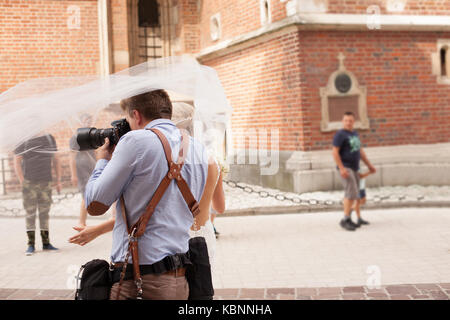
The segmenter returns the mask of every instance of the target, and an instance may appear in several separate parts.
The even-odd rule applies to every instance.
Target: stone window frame
[[[271,9],[271,1],[269,0],[260,0],[260,18],[261,26],[265,26],[271,23],[272,22]],[[266,9],[266,7],[267,8],[267,12]]]
[[[221,17],[220,13],[216,13],[210,17],[210,36],[212,41],[216,41],[220,39],[222,31],[220,30],[222,29],[221,22]],[[216,23],[217,25],[217,30],[214,30],[215,26]]]
[[[450,39],[438,39],[437,44],[436,52],[432,54],[432,62],[433,74],[436,75],[438,84],[445,84],[450,85]],[[444,76],[443,73],[441,59],[441,50],[445,48],[447,49],[446,58],[446,73]]]
[[[365,86],[360,86],[358,81],[354,74],[346,69],[343,62],[345,58],[342,53],[339,55],[340,65],[338,69],[330,75],[326,86],[320,88],[321,106],[321,131],[324,132],[336,131],[342,128],[342,121],[330,121],[328,99],[330,97],[337,97],[358,96],[358,108],[359,120],[355,120],[354,128],[365,130],[370,128],[369,119],[367,113],[367,91]],[[349,76],[351,80],[351,86],[347,93],[343,93],[339,92],[335,85],[335,78],[341,74],[345,74]]]

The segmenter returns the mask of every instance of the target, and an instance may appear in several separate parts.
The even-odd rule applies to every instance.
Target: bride
[[[212,183],[207,183],[199,203],[200,210],[212,213],[211,210],[212,209],[219,213],[223,213],[225,209],[225,199],[222,184],[222,171],[217,160],[210,156],[209,160],[208,173],[214,179],[209,179]],[[102,234],[112,231],[115,223],[115,215],[111,219],[95,226],[80,226],[72,227],[79,233],[69,239],[69,242],[83,246],[96,238]],[[209,213],[208,219],[204,221],[200,220],[195,221],[190,231],[191,237],[200,236],[205,237],[208,249],[208,253],[211,266],[214,260],[216,241],[214,230]],[[173,103],[172,117],[172,121],[176,124],[178,128],[187,130],[192,136],[193,128],[193,117],[194,109],[191,105],[184,103]]]
[[[212,175],[213,179],[211,179],[212,183],[207,183],[205,186],[202,197],[199,203],[200,210],[209,212],[208,218],[205,222],[201,221],[196,221],[190,231],[191,238],[197,236],[203,236],[207,242],[208,254],[211,266],[213,265],[216,246],[216,239],[215,230],[211,220],[211,214],[214,212],[219,213],[223,213],[225,209],[225,198],[222,183],[222,172],[221,167],[218,162],[214,157],[209,157],[208,176]],[[178,128],[187,130],[191,136],[193,132],[193,123],[194,107],[186,103],[179,102],[173,103],[172,120]],[[210,164],[216,164],[213,166]]]

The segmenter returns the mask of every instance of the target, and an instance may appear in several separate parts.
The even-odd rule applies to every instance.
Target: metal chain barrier
[[[296,204],[301,205],[313,205],[330,206],[334,205],[341,204],[341,201],[331,200],[308,199],[304,199],[300,198],[301,194],[298,196],[288,196],[288,195],[279,193],[273,194],[263,190],[258,191],[251,187],[243,183],[234,181],[226,180],[222,181],[232,188],[237,188],[242,190],[247,193],[257,194],[262,198],[266,198],[271,197],[276,199],[280,201],[290,201]],[[426,197],[422,195],[416,197],[403,195],[394,194],[392,195],[383,196],[375,195],[369,202],[379,203],[388,200],[403,201],[409,198],[414,201],[423,201]]]
[[[306,199],[302,199],[300,194],[297,196],[291,196],[281,193],[270,193],[264,190],[256,190],[252,187],[243,183],[229,180],[222,180],[230,187],[240,189],[249,194],[256,194],[262,198],[273,198],[279,201],[289,201],[298,205],[311,206],[332,206],[341,204],[341,201],[332,200]],[[413,201],[423,201],[426,197],[422,195],[416,196],[410,196],[394,194],[385,196],[376,195],[367,202],[381,203],[389,200],[394,201],[406,201],[408,198]],[[69,192],[53,195],[52,198],[53,204],[59,204],[66,200],[71,199],[80,192]],[[21,212],[25,213],[24,208],[10,208],[0,205],[0,216],[8,214],[11,216],[18,216]]]

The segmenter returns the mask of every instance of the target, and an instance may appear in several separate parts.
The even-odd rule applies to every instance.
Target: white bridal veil
[[[19,84],[0,94],[0,153],[10,153],[27,141],[35,137],[50,134],[57,138],[58,152],[66,152],[70,150],[69,141],[76,133],[77,128],[86,127],[109,128],[111,121],[123,118],[119,105],[119,100],[152,90],[161,89],[168,91],[173,103],[186,103],[194,106],[193,120],[195,125],[194,135],[210,149],[223,143],[224,132],[231,108],[215,70],[209,67],[201,65],[194,59],[186,56],[178,56],[152,60],[104,77],[94,76],[64,77],[56,77],[30,80]]]

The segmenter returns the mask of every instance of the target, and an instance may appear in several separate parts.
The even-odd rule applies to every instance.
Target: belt
[[[182,267],[177,269],[168,271],[163,273],[160,273],[160,275],[166,275],[178,277],[184,277],[186,273],[186,267]],[[117,267],[117,269],[114,265],[114,269],[112,272],[112,282],[115,283],[120,281],[120,278],[122,269],[121,267]],[[140,265],[140,272],[143,277],[143,275],[152,274],[156,274],[153,272],[149,272],[151,271],[147,269],[145,265]],[[133,271],[128,269],[128,266],[125,275],[124,280],[128,280],[133,279]]]
[[[152,274],[157,274],[174,275],[177,277],[185,276],[186,269],[185,266],[191,264],[186,254],[178,254],[166,257],[162,260],[151,265],[140,265],[139,267],[141,275]],[[119,262],[111,265],[112,273],[112,279],[113,283],[120,281],[120,275],[122,271],[124,264],[123,262]],[[125,275],[124,280],[132,279],[134,274],[133,273],[133,265],[128,263]]]

